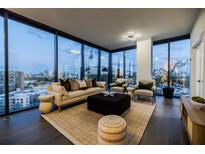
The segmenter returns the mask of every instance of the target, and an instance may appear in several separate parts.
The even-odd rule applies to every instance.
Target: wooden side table
[[[53,103],[54,95],[48,94],[50,95],[39,96],[40,103],[39,108],[40,112],[43,114],[51,112],[53,107]]]
[[[128,96],[129,94],[132,100],[134,96],[134,92],[135,88],[131,87],[127,87]]]
[[[181,116],[182,122],[183,122],[185,127],[191,144],[200,144],[204,145],[205,143],[205,111],[203,110],[195,109],[190,102],[190,98],[186,97],[182,97],[181,100],[180,106]]]

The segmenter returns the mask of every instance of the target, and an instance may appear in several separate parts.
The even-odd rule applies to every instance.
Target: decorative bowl
[[[205,104],[200,103],[196,102],[191,99],[191,103],[193,107],[197,109],[202,109],[200,110],[205,109]]]

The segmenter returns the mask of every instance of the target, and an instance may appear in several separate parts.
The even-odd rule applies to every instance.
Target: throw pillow
[[[97,87],[97,84],[96,79],[93,79],[92,82],[92,87]]]
[[[151,89],[153,86],[153,82],[148,83],[144,83],[139,81],[139,85],[138,88],[141,89],[151,90]]]
[[[80,85],[77,80],[71,79],[70,81],[71,87],[71,91],[76,91],[80,89]]]
[[[115,86],[119,87],[123,87],[121,86],[126,83],[125,81],[121,82],[116,81],[115,83],[117,84]]]
[[[60,93],[64,96],[68,96],[69,95],[65,88],[62,86],[55,85],[51,85],[53,93],[54,92]]]
[[[84,90],[88,88],[85,80],[77,80],[80,86],[80,89],[83,90]]]
[[[87,86],[88,88],[92,88],[92,79],[88,79],[86,80]]]
[[[60,79],[60,85],[64,87],[66,90],[67,91],[71,91],[71,86],[69,80],[70,79],[66,79],[65,81],[62,79]]]

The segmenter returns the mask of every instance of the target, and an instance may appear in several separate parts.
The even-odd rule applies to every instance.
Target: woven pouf
[[[40,103],[39,108],[40,112],[44,114],[51,112],[53,107],[53,103],[52,103],[54,96],[52,95],[46,95],[42,96],[39,96]]]
[[[127,143],[126,137],[127,129],[127,124],[125,120],[121,117],[116,115],[109,115],[101,118],[98,123],[98,144],[103,145],[122,145]]]

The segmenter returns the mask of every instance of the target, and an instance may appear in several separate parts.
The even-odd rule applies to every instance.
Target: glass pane
[[[109,53],[104,51],[101,51],[101,72],[100,81],[107,81],[108,79],[109,64]]]
[[[4,72],[4,21],[3,17],[0,16],[0,115],[5,114],[5,87]]]
[[[123,78],[123,70],[124,72],[123,67],[123,52],[115,52],[117,53],[113,53],[112,56],[112,79],[113,83],[117,78]]]
[[[9,111],[13,112],[28,108],[35,107],[39,105],[38,99],[39,95],[45,94],[47,90],[47,86],[53,81],[54,77],[54,35],[50,33],[41,30],[18,22],[11,20],[8,21],[9,51]]]
[[[126,69],[125,75],[128,80],[129,80],[129,84],[136,84],[136,49],[133,49],[125,51],[125,71]]]
[[[97,75],[98,61],[98,54],[99,50],[95,48],[93,48],[89,46],[86,46],[85,44],[84,49],[84,69],[85,77],[93,78],[94,80],[94,78],[97,79]]]
[[[59,78],[67,79],[68,78],[73,78],[78,79],[80,78],[81,64],[81,44],[65,38],[61,37],[59,37],[58,40],[58,49],[59,47],[58,56],[58,64],[59,64],[58,68],[59,74]]]
[[[190,85],[189,86],[190,80],[190,39],[186,39],[186,40],[177,41],[173,42],[170,43],[170,77],[171,75],[170,84],[173,88],[174,86],[174,96],[178,96],[189,95],[189,91]]]
[[[168,68],[168,44],[166,43],[164,44],[154,45],[153,48],[153,61],[152,59],[153,65],[153,69],[152,73],[153,75],[153,79],[155,79],[156,83],[156,93],[162,95],[163,95],[163,89],[162,91],[163,86],[167,86],[167,82]]]

